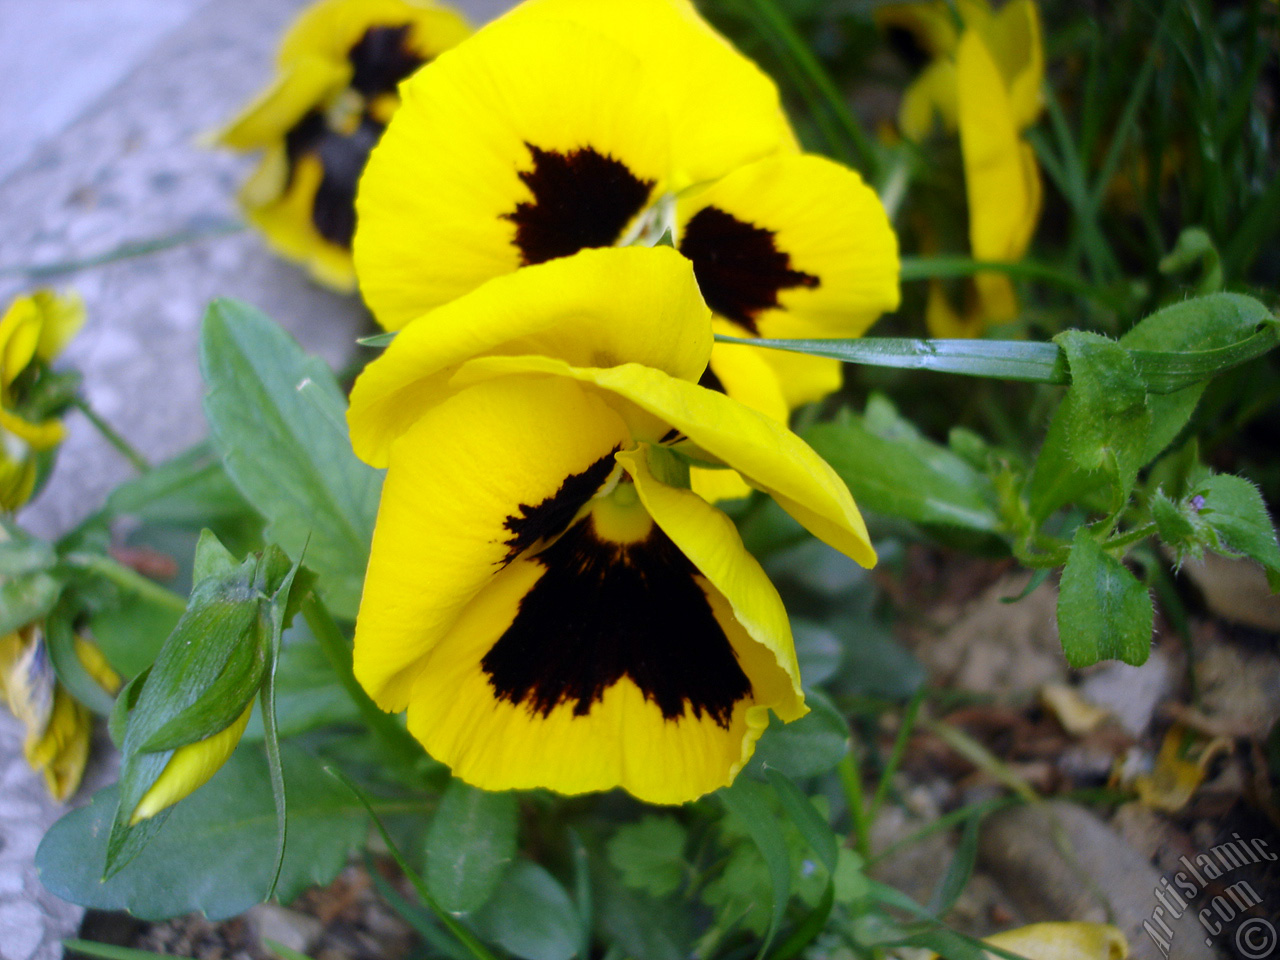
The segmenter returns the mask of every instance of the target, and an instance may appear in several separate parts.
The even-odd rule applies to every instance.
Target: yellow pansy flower
[[[356,288],[350,253],[356,185],[369,154],[398,104],[397,84],[409,74],[470,35],[471,27],[456,10],[432,0],[320,0],[302,12],[283,38],[277,60],[278,74],[272,85],[214,138],[217,143],[239,150],[264,150],[261,164],[241,190],[240,198],[247,217],[261,229],[269,245],[282,256],[306,265],[317,281],[346,292]]]
[[[1022,139],[1021,132],[1035,122],[1042,108],[1043,50],[1038,13],[1033,0],[1011,0],[995,12],[985,0],[959,2],[960,25],[944,1],[917,4],[893,4],[876,11],[880,25],[912,36],[935,58],[905,93],[899,110],[899,127],[904,135],[920,141],[938,128],[959,134],[966,187],[971,255],[978,260],[1014,262],[1025,254],[1039,217],[1042,197],[1040,175],[1031,146]],[[931,333],[939,337],[977,336],[989,324],[1015,320],[1019,308],[1011,282],[1005,274],[981,273],[974,276],[972,294],[962,309],[957,312],[938,283],[931,285],[925,314]]]
[[[87,760],[92,729],[92,715],[58,683],[48,653],[42,624],[35,623],[0,638],[0,690],[13,714],[25,727],[24,754],[31,767],[43,775],[51,795],[58,801],[65,801],[79,786]],[[75,639],[75,652],[90,676],[109,692],[115,693],[121,679],[109,666],[98,649],[78,635]]]
[[[856,336],[898,301],[896,239],[878,198],[856,173],[829,160],[799,153],[772,82],[703,21],[687,0],[529,0],[411,78],[402,89],[404,103],[374,153],[359,189],[355,257],[362,292],[379,322],[392,331],[494,277],[591,248],[656,243],[665,233],[690,261],[720,329],[743,336]],[[825,395],[840,385],[840,364],[820,358],[759,356],[716,346],[707,381],[780,420],[796,405]]]
[[[64,435],[64,428],[56,418],[33,417],[24,410],[25,395],[32,379],[61,351],[83,324],[85,316],[83,303],[77,294],[59,294],[49,290],[39,290],[13,300],[0,322],[0,512],[14,512],[32,496],[38,473],[37,455],[58,446]]]
[[[680,481],[682,457],[731,466],[818,536],[865,565],[875,561],[865,528],[847,490],[831,469],[781,423],[699,383],[711,353],[711,321],[689,261],[662,247],[590,250],[504,275],[406,325],[382,357],[369,364],[353,388],[349,416],[353,446],[364,460],[387,470],[355,637],[355,675],[383,710],[407,710],[409,730],[459,777],[485,789],[548,787],[567,794],[620,787],[658,804],[684,802],[731,782],[767,725],[770,708],[786,722],[806,713],[788,620],[777,593],[727,517]]]

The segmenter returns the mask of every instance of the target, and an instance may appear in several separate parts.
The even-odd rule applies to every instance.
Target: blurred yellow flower
[[[213,138],[217,143],[238,150],[263,150],[261,164],[240,191],[240,200],[247,217],[262,231],[269,245],[280,255],[305,265],[317,281],[344,292],[356,288],[351,256],[356,186],[369,154],[398,105],[397,84],[414,71],[469,35],[472,29],[458,11],[432,0],[321,0],[302,12],[284,36],[277,58],[278,76],[269,88]]]
[[[65,801],[78,788],[87,759],[92,728],[92,715],[58,683],[49,656],[42,624],[35,623],[0,638],[0,689],[11,711],[25,728],[24,755],[33,769],[43,774],[50,793],[57,801]],[[96,647],[78,635],[75,639],[75,652],[89,675],[109,692],[114,693],[120,684],[120,678],[110,667]]]
[[[899,128],[906,137],[920,141],[938,129],[959,134],[966,187],[971,255],[978,261],[1014,262],[1026,254],[1041,208],[1041,180],[1032,148],[1020,136],[1041,112],[1044,60],[1038,12],[1033,0],[1011,0],[995,13],[985,0],[963,0],[958,4],[959,24],[944,1],[919,4],[893,4],[877,9],[877,19],[885,29],[906,32],[934,59],[905,93],[899,111]],[[978,336],[987,325],[1015,320],[1019,308],[1011,282],[1006,274],[986,272],[974,276],[972,294],[959,311],[950,303],[940,283],[932,284],[925,313],[931,334],[939,337]]]
[[[28,400],[32,384],[81,327],[85,318],[83,303],[77,293],[59,294],[49,290],[39,290],[13,300],[0,322],[0,512],[14,512],[32,496],[38,473],[38,455],[57,446],[64,437],[64,428],[56,418],[48,418],[29,408]]]
[[[1032,960],[1125,960],[1129,953],[1129,946],[1123,933],[1111,924],[1077,921],[1036,923],[986,937],[983,942]],[[987,951],[988,960],[999,960],[996,954]]]

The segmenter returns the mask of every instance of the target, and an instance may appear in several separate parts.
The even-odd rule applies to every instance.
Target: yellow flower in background
[[[57,801],[65,801],[79,786],[87,759],[92,729],[92,715],[58,683],[49,656],[42,624],[35,623],[0,638],[0,689],[11,711],[24,727],[24,755],[33,769],[43,774],[50,793]],[[92,678],[113,694],[120,685],[120,678],[109,666],[98,649],[80,636],[75,637],[75,651],[81,663]]]
[[[1012,262],[1024,256],[1038,220],[1042,201],[1040,175],[1031,146],[1021,138],[1021,132],[1035,122],[1042,108],[1043,50],[1038,13],[1033,0],[1011,0],[994,13],[986,0],[963,0],[958,6],[961,23],[957,24],[947,4],[942,1],[918,4],[894,4],[877,9],[877,19],[884,28],[910,34],[934,59],[904,94],[898,122],[903,135],[920,141],[939,128],[959,135],[966,187],[971,255],[977,260]],[[1007,274],[981,273],[974,276],[971,296],[959,311],[950,303],[940,283],[932,284],[925,313],[931,334],[942,337],[977,336],[990,324],[1015,320],[1018,310],[1016,295]]]
[[[457,11],[433,0],[321,0],[305,10],[285,34],[277,58],[278,75],[272,85],[214,138],[217,143],[237,150],[264,150],[261,164],[241,190],[240,199],[247,217],[262,231],[269,245],[282,256],[305,265],[317,280],[342,292],[356,289],[350,254],[356,185],[369,154],[398,104],[397,84],[415,70],[470,35],[471,27]]]
[[[698,383],[711,353],[711,323],[689,261],[661,247],[590,250],[504,275],[410,323],[356,381],[349,414],[353,446],[364,460],[387,470],[355,637],[355,675],[383,710],[407,710],[409,730],[459,777],[485,789],[547,787],[567,794],[621,787],[649,802],[685,802],[733,781],[766,726],[770,708],[786,722],[806,713],[789,625],[779,597],[728,518],[687,486],[687,459],[731,466],[822,539],[868,566],[875,558],[860,516],[840,478],[784,425]]]
[[[985,937],[982,942],[1032,960],[1126,960],[1130,948],[1122,931],[1112,924],[1078,921],[1036,923]],[[989,960],[1000,960],[997,954],[987,950],[986,955]]]
[[[0,322],[0,512],[13,512],[28,501],[33,493],[38,473],[38,455],[57,446],[64,437],[64,429],[60,421],[27,409],[27,399],[33,382],[62,350],[83,324],[85,317],[83,302],[77,294],[59,294],[49,290],[39,290],[13,300]]]
[[[686,0],[530,0],[415,75],[403,88],[404,103],[372,156],[359,190],[355,258],[362,292],[379,322],[392,331],[498,276],[591,248],[655,243],[666,234],[689,260],[719,329],[739,335],[855,337],[898,302],[897,241],[878,198],[856,173],[821,157],[800,155],[771,80],[709,27]],[[705,382],[782,421],[795,405],[822,397],[841,384],[836,361],[716,346]]]

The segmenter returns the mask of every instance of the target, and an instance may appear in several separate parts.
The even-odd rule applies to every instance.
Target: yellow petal
[[[371,27],[395,27],[409,25],[408,46],[423,59],[430,59],[459,43],[471,33],[471,27],[460,13],[448,5],[427,0],[321,0],[307,8],[292,24],[281,43],[278,59],[282,67],[309,56],[324,58],[334,63],[346,63],[352,48]]]
[[[989,49],[997,63],[1009,91],[1016,127],[1024,129],[1034,123],[1043,107],[1042,88],[1044,77],[1044,56],[1038,12],[1034,0],[1010,0],[983,26],[983,35]]]
[[[28,455],[14,457],[8,449],[3,429],[0,427],[0,512],[14,512],[29,500],[33,491],[37,473],[35,458]]]
[[[612,451],[629,440],[624,423],[600,399],[569,380],[515,378],[480,384],[456,394],[429,409],[392,444],[355,637],[355,674],[383,709],[404,710],[423,661],[457,619],[463,609],[509,560],[567,521],[613,470]]]
[[[1123,960],[1129,953],[1127,941],[1119,929],[1109,924],[1073,921],[1037,923],[1001,933],[985,938],[985,942],[1033,960]],[[989,952],[988,957],[995,960],[995,955]]]
[[[117,693],[122,683],[122,678],[110,665],[97,645],[76,634],[74,641],[74,649],[81,664],[96,683],[109,693],[113,695]]]
[[[6,391],[16,378],[30,363],[35,355],[40,338],[41,320],[40,311],[33,296],[29,295],[16,298],[9,306],[0,322],[0,390]]]
[[[743,164],[795,143],[780,106],[778,92],[772,80],[702,19],[688,0],[532,0],[516,7],[505,19],[536,17],[567,20],[589,28],[624,47],[645,62],[650,96],[662,105],[670,123],[672,156],[671,189],[677,192],[690,185],[715,179]]]
[[[651,199],[665,190],[670,159],[665,114],[645,82],[646,66],[626,48],[600,34],[567,22],[523,18],[495,23],[416,73],[400,87],[403,101],[371,157],[357,196],[358,224],[354,248],[362,292],[379,323],[394,330],[423,313],[523,264],[542,262],[588,247],[612,246]]]
[[[619,396],[655,419],[657,436],[633,430],[635,439],[657,443],[668,426],[679,431],[704,451],[738,471],[751,485],[766,492],[813,534],[866,567],[876,561],[864,523],[844,483],[817,454],[785,426],[720,393],[632,363],[606,369],[572,367],[562,361],[543,357],[490,357],[469,361],[454,378],[457,384],[517,373],[538,371],[592,383]]]
[[[648,493],[664,526],[655,526],[630,479],[621,479],[609,494],[601,494],[559,539],[534,557],[517,559],[472,601],[452,629],[431,652],[416,681],[409,706],[409,728],[431,754],[449,764],[457,776],[486,789],[546,787],[570,794],[621,786],[649,803],[689,801],[730,782],[750,755],[773,707],[788,718],[804,714],[781,605],[727,520],[691,493],[672,491],[675,499],[665,499],[661,484],[649,484]],[[712,576],[736,592],[733,604],[710,581]],[[772,646],[756,641],[747,629],[758,631]]]
[[[970,219],[970,245],[975,260],[1013,261],[1021,258],[1029,242],[1039,213],[1040,194],[1038,170],[1029,146],[1019,139],[1010,96],[997,67],[979,31],[966,31],[960,42],[957,59],[960,135]]]
[[[346,86],[351,76],[351,66],[344,61],[335,61],[313,54],[296,57],[281,67],[281,72],[273,83],[222,129],[211,135],[212,142],[237,150],[247,150],[267,147],[282,142],[287,133],[312,109],[317,109]]]
[[[709,313],[701,297],[689,262],[667,247],[587,250],[495,279],[467,296],[426,314],[403,329],[383,355],[368,365],[354,386],[348,416],[354,448],[363,459],[379,467],[386,464],[390,443],[446,391],[448,375],[470,357],[487,354],[542,354],[584,366],[600,366],[631,360],[695,381],[704,371],[711,348]]]
[[[926,323],[930,336],[943,339],[968,338],[980,336],[986,326],[980,311],[968,309],[962,314],[956,311],[941,281],[930,281],[926,304]]]
[[[35,353],[38,358],[47,362],[51,361],[59,354],[82,327],[87,317],[82,297],[75,291],[58,292],[42,288],[32,294],[41,316],[40,336]]]
[[[954,61],[948,58],[935,61],[925,68],[921,75],[907,87],[899,107],[898,123],[901,133],[908,138],[917,141],[925,140],[938,127],[947,132],[955,131],[958,122],[957,77]]]
[[[826,336],[859,336],[882,313],[896,308],[899,301],[897,240],[881,202],[855,171],[815,155],[789,155],[765,159],[738,169],[706,189],[681,199],[677,205],[678,247],[693,263],[703,295],[714,312],[762,336],[775,336],[771,320],[792,316],[827,331]]]
[[[42,773],[51,795],[61,803],[73,794],[80,784],[88,755],[92,723],[89,712],[60,687],[54,695],[53,709],[47,726],[39,737],[32,739],[30,730],[24,748],[26,757],[32,768]]]
[[[0,429],[18,438],[30,448],[37,451],[50,449],[58,445],[65,436],[65,428],[61,422],[54,419],[33,423],[22,418],[0,407]]]
[[[262,232],[269,246],[280,255],[306,266],[314,278],[323,284],[340,292],[352,292],[356,283],[350,252],[326,239],[318,232],[313,217],[317,193],[324,176],[324,170],[316,156],[304,155],[298,160],[286,192],[275,200],[246,208],[246,215]]]
[[[252,701],[237,720],[224,730],[206,739],[176,749],[158,778],[141,798],[130,819],[130,825],[136,824],[175,804],[205,784],[226,762],[234,751],[250,718],[252,707]]]
[[[729,604],[735,618],[751,639],[769,655],[763,659],[755,646],[736,648],[753,683],[755,701],[770,706],[787,723],[806,714],[799,669],[789,622],[781,598],[756,559],[745,549],[733,521],[693,492],[668,486],[653,478],[647,463],[648,447],[620,452],[615,456],[634,481],[641,502],[657,524]]]

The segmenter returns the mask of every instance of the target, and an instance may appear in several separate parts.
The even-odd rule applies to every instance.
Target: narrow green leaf
[[[685,876],[687,867],[684,853],[687,837],[684,827],[672,817],[649,815],[636,822],[620,826],[606,846],[608,861],[618,870],[625,884],[634,889],[642,890],[657,898],[676,892]]]
[[[1280,591],[1280,548],[1265,504],[1257,488],[1245,478],[1225,474],[1213,476],[1197,487],[1196,493],[1203,498],[1198,514],[1216,535],[1218,550],[1248,555],[1264,567],[1272,592]]]
[[[975,816],[966,821],[959,841],[950,863],[945,873],[938,882],[927,908],[930,913],[940,917],[945,916],[960,896],[972,875],[976,861],[979,835],[980,818]]]
[[[819,904],[806,914],[803,920],[795,926],[769,956],[769,960],[789,960],[800,955],[803,950],[816,939],[825,927],[835,901],[835,890],[834,883],[829,883]]]
[[[576,954],[580,940],[580,919],[571,898],[558,881],[544,867],[522,859],[513,864],[486,905],[474,917],[475,929],[486,939],[527,960],[568,960]]]
[[[330,369],[318,359],[307,356],[290,336],[254,308],[229,300],[216,300],[206,315],[201,338],[201,367],[208,389],[204,405],[215,443],[224,456],[227,472],[245,497],[268,520],[268,538],[297,558],[306,544],[308,565],[318,573],[331,606],[344,618],[355,619],[381,483],[378,472],[360,462],[352,452],[344,421],[345,401]]]
[[[103,882],[101,872],[109,829],[118,803],[119,789],[114,785],[96,793],[87,806],[67,814],[50,829],[36,854],[36,865],[45,886],[56,895],[83,906],[107,910],[126,910],[145,920],[157,920],[201,910],[215,920],[237,915],[263,899],[274,865],[276,827],[268,769],[258,748],[239,749],[209,783],[172,809],[164,828],[132,862]],[[363,840],[366,827],[357,802],[329,778],[313,758],[287,744],[282,748],[284,773],[289,793],[289,844],[277,891],[280,901],[289,902],[310,885],[328,883],[345,866],[350,852]]]
[[[829,876],[834,876],[839,846],[839,842],[827,821],[791,779],[774,769],[766,769],[766,776],[786,812],[827,871]]]
[[[428,830],[426,841],[426,884],[441,908],[455,915],[472,912],[485,904],[512,863],[516,854],[518,805],[515,793],[484,791],[455,778],[450,780]]]
[[[97,957],[103,960],[155,960],[155,958],[167,958],[167,960],[190,960],[177,955],[142,950],[110,944],[105,944],[73,938],[62,940],[64,951],[80,953],[92,957]]]
[[[1085,526],[1077,529],[1061,581],[1057,613],[1060,638],[1067,661],[1074,668],[1088,666],[1105,659],[1120,659],[1135,666],[1145,662],[1150,650],[1154,616],[1152,602],[1146,589],[1119,561],[1104,552]]]
[[[785,837],[768,799],[768,790],[764,785],[740,775],[732,785],[717,791],[716,795],[728,810],[744,825],[764,860],[769,872],[773,899],[770,922],[757,955],[764,958],[779,927],[791,894],[791,873],[790,858]]]

